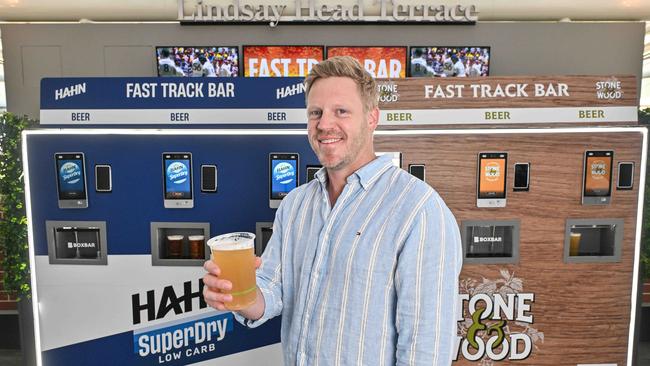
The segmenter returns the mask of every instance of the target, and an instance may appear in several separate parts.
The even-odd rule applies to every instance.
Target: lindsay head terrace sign
[[[456,5],[431,3],[424,1],[416,5],[411,2],[395,0],[338,0],[342,3],[335,3],[331,1],[303,0],[259,4],[237,0],[225,1],[211,0],[178,0],[178,20],[184,23],[267,23],[272,26],[282,22],[293,23],[332,23],[336,22],[359,23],[473,23],[478,20],[478,12],[475,5]]]

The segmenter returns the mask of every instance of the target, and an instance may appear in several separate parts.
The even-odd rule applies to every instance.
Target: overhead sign
[[[267,23],[274,27],[279,23],[317,22],[322,23],[348,22],[371,23],[383,22],[408,23],[474,23],[479,19],[476,5],[440,4],[433,4],[423,1],[416,3],[409,1],[388,0],[370,1],[359,0],[334,3],[328,1],[310,0],[306,1],[296,0],[284,4],[252,3],[234,0],[230,4],[220,1],[190,0],[178,0],[177,19],[184,23]]]
[[[388,80],[379,82],[381,116],[379,124],[390,125],[444,125],[467,124],[570,123],[636,122],[638,117],[637,112],[636,81],[633,76],[555,76],[551,77],[537,76],[523,77],[448,78],[420,78],[401,80]]]
[[[225,79],[213,78],[192,79],[188,78],[43,78],[41,86],[41,105],[40,124],[45,125],[108,125],[161,124],[176,125],[199,124],[263,124],[267,123],[306,124],[304,85],[301,78],[266,78],[262,79],[230,78]]]
[[[41,125],[159,125],[170,126],[198,124],[209,125],[251,125],[306,124],[305,89],[302,78],[204,78],[198,79],[180,78],[44,78],[41,87]],[[541,124],[564,123],[596,124],[607,123],[637,123],[636,80],[630,76],[601,77],[597,76],[563,77],[536,77],[438,78],[379,80],[380,125],[388,126]]]

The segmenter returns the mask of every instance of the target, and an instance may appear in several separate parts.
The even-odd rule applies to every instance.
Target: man
[[[460,58],[456,55],[451,55],[451,60],[453,64],[453,76],[460,77],[466,77],[466,73],[465,66]]]
[[[232,76],[232,72],[229,60],[223,60],[219,61],[220,65],[218,67],[218,76],[223,77],[230,77]]]
[[[355,59],[346,56],[332,58],[314,66],[305,81],[306,87],[309,142],[324,168],[318,171],[314,180],[293,190],[283,201],[276,214],[273,234],[261,259],[257,273],[257,300],[253,305],[236,313],[235,317],[247,327],[254,327],[277,315],[282,315],[281,336],[285,365],[313,366],[318,365],[450,365],[456,332],[456,296],[462,259],[459,232],[455,219],[438,194],[428,185],[393,165],[389,154],[376,158],[373,146],[373,134],[379,118],[377,85],[373,79]],[[216,292],[230,289],[230,282],[218,278],[219,268],[208,260],[204,267],[209,273],[204,278],[204,297],[208,304],[221,311],[231,295]]]
[[[191,65],[191,74],[189,74],[193,77],[202,77],[203,75],[203,65],[201,59],[200,61],[200,56],[197,52],[192,60]]]
[[[215,77],[217,76],[213,65],[212,62],[203,55],[199,55],[199,60],[202,66],[202,76],[205,77]]]
[[[423,50],[420,48],[414,48],[414,56],[411,60],[411,72],[410,76],[414,77],[433,76],[436,74],[433,68],[429,66],[423,54]]]
[[[160,59],[158,65],[158,72],[159,76],[183,76],[182,71],[179,75],[176,65],[170,56],[171,56],[169,49],[163,48],[160,53]]]

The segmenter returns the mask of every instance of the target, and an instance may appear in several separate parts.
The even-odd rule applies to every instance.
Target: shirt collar
[[[383,154],[385,155],[379,156],[360,168],[348,177],[347,181],[350,183],[355,180],[359,180],[362,187],[367,190],[370,185],[389,167],[392,165],[392,156],[389,154]],[[327,182],[327,173],[326,168],[323,167],[315,173],[315,176],[324,186]]]

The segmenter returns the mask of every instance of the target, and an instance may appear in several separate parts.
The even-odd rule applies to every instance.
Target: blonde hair
[[[357,85],[364,108],[365,113],[372,110],[378,106],[378,92],[377,85],[374,79],[361,65],[357,60],[349,56],[336,56],[328,59],[315,65],[305,79],[304,83],[306,87],[305,98],[307,98],[311,88],[316,81],[321,78],[334,77],[347,77],[353,80]]]

